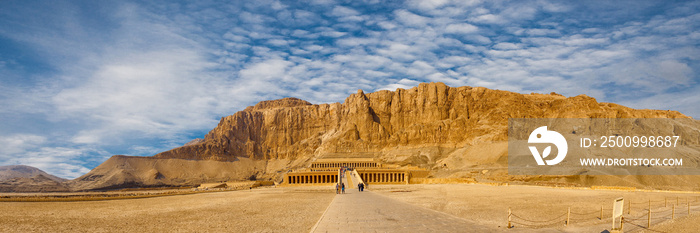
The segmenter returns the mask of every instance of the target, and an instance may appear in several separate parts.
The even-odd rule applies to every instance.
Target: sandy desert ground
[[[699,218],[693,214],[700,216],[700,201],[696,201],[700,193],[628,191],[608,190],[573,189],[535,186],[494,186],[479,184],[436,184],[432,185],[397,185],[373,186],[372,190],[384,195],[410,203],[464,218],[474,220],[485,225],[496,226],[505,230],[507,223],[507,213],[509,207],[514,214],[529,220],[544,221],[562,216],[559,221],[543,222],[529,222],[513,218],[514,222],[518,221],[532,226],[514,223],[515,228],[538,229],[573,232],[600,232],[611,227],[611,213],[614,199],[622,197],[627,201],[632,201],[631,215],[627,214],[627,203],[624,209],[625,215],[635,219],[646,213],[650,199],[652,203],[652,217],[660,219],[654,219],[653,223],[664,221],[660,217],[670,215],[673,203],[680,202],[676,214],[677,219],[670,224],[654,224],[651,229],[682,229],[700,225],[692,220]],[[691,218],[687,218],[686,199],[692,201]],[[570,226],[564,226],[567,210],[571,207]],[[628,223],[625,227],[625,231],[641,229]],[[646,214],[635,222],[646,226]],[[603,220],[599,220],[601,205],[603,209]]]
[[[321,189],[314,187],[300,189],[294,188],[262,188],[247,190],[137,199],[77,202],[0,202],[0,232],[171,232],[308,232],[328,206],[335,194],[330,188]]]
[[[155,232],[160,231],[189,232],[308,232],[318,220],[335,195],[331,187],[311,186],[307,187],[270,187],[246,190],[135,199],[77,202],[0,202],[0,232]],[[620,197],[633,202],[630,217],[638,218],[645,212],[650,199],[652,202],[652,211],[659,212],[658,216],[667,214],[673,203],[680,202],[675,220],[655,219],[650,232],[694,232],[700,224],[700,201],[696,201],[700,194],[696,193],[571,189],[530,186],[495,186],[480,184],[428,184],[422,185],[372,185],[369,190],[408,203],[443,212],[459,217],[473,220],[481,224],[506,231],[577,232],[600,232],[610,228],[610,215],[613,199]],[[571,207],[571,226],[565,226],[561,218],[546,226],[529,227],[515,222],[515,230],[506,229],[508,207],[515,215],[532,220],[543,220],[552,219],[566,214]],[[686,200],[694,201],[691,217],[687,216],[685,209]],[[624,230],[637,232],[646,230],[627,223]],[[599,219],[601,205],[604,209],[604,218]],[[635,222],[646,223],[646,217]]]

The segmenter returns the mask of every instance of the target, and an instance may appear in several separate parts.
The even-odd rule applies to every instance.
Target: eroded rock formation
[[[568,98],[554,93],[548,95],[536,94],[525,95],[506,91],[494,90],[481,87],[450,87],[440,83],[424,83],[408,90],[382,91],[366,94],[361,90],[351,95],[342,103],[314,105],[302,100],[291,98],[261,102],[233,115],[222,118],[218,126],[207,134],[203,141],[157,154],[155,158],[173,158],[233,161],[239,156],[258,160],[279,159],[295,159],[333,153],[380,152],[391,148],[423,146],[460,147],[481,141],[507,141],[507,118],[688,118],[677,111],[638,110],[611,103],[599,103],[593,98],[583,95]]]
[[[317,104],[294,98],[264,101],[221,119],[220,123],[201,140],[194,140],[185,145],[147,158],[118,156],[112,158],[89,173],[71,182],[71,187],[78,190],[138,186],[173,186],[203,182],[245,179],[254,175],[258,178],[280,180],[281,176],[290,169],[308,166],[315,158],[330,157],[371,157],[386,163],[402,166],[417,166],[429,169],[435,177],[473,177],[494,181],[516,181],[535,182],[529,177],[514,178],[507,175],[507,130],[508,118],[689,118],[677,111],[657,110],[638,110],[611,103],[601,103],[590,97],[583,95],[568,98],[558,94],[522,94],[479,87],[450,87],[440,83],[425,83],[410,89],[384,90],[371,93],[358,92],[347,97],[343,103]],[[579,185],[602,184],[615,184],[619,178],[612,179],[589,178],[570,181]],[[623,178],[628,183],[644,187],[643,178]],[[697,131],[700,124],[695,124],[687,129],[700,141]],[[572,180],[567,178],[551,177],[538,180]]]

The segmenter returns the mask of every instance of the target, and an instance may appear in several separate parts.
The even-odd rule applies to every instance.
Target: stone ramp
[[[346,187],[346,191],[347,193],[348,189],[357,189],[357,186],[358,182],[353,176],[352,172],[348,171],[346,171],[345,174],[346,179],[344,179],[344,180]]]
[[[395,200],[385,196],[368,191],[360,192],[355,188],[346,188],[346,194],[340,194],[336,196],[311,232],[436,232],[490,232],[497,230],[478,225],[473,222],[447,214]]]

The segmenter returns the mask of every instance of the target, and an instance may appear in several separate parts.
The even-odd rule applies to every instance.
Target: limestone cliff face
[[[313,104],[294,98],[289,98],[261,102],[233,115],[222,118],[218,126],[207,134],[204,140],[155,155],[156,158],[174,158],[223,161],[235,161],[241,158],[257,160],[285,159],[292,160],[336,153],[381,152],[398,148],[434,146],[452,148],[462,147],[485,141],[507,141],[507,118],[689,118],[677,111],[638,110],[611,103],[599,103],[593,98],[583,95],[568,98],[554,93],[548,95],[538,94],[522,94],[479,87],[449,87],[442,83],[425,83],[407,90],[403,89],[365,93],[361,90],[349,96],[343,103],[323,104]]]

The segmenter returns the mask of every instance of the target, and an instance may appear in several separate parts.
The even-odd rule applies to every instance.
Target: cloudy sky
[[[237,1],[233,3],[201,1],[184,2],[166,1],[10,1],[0,1],[0,165],[27,164],[66,178],[74,178],[87,172],[114,154],[149,156],[204,136],[220,119],[259,101],[287,97],[298,97],[314,103],[342,102],[347,95],[361,89],[368,92],[384,89],[409,88],[421,82],[443,82],[451,86],[479,86],[522,93],[560,93],[566,96],[585,94],[604,102],[613,102],[636,108],[667,109],[676,110],[696,118],[700,117],[700,1],[514,1],[444,0],[399,2],[315,0],[309,1]]]

